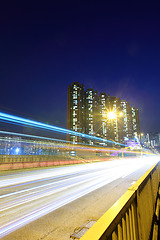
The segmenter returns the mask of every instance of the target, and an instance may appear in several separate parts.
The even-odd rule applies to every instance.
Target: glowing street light
[[[111,120],[116,119],[118,117],[122,117],[123,116],[123,112],[119,112],[117,113],[113,111],[111,111],[107,113],[107,118]]]
[[[110,112],[107,113],[107,118],[111,120],[116,119],[117,115],[115,112],[110,111]]]
[[[120,117],[123,116],[123,112],[119,112],[119,115]]]

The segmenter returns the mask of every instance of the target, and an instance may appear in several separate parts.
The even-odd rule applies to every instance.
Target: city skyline
[[[78,82],[74,82],[68,86],[67,111],[67,128],[70,130],[90,135],[99,137],[113,141],[118,142],[124,143],[128,140],[135,139],[138,143],[140,139],[139,113],[138,109],[130,105],[128,101],[116,97],[110,96],[103,92],[100,93],[92,88],[85,89],[84,85]],[[76,136],[68,135],[68,140],[74,143],[85,142],[91,145],[95,142],[91,140],[86,140],[80,137]]]
[[[82,1],[9,1],[1,2],[0,13],[0,161],[0,213],[0,238],[8,240],[15,239],[19,240],[52,239],[56,240],[77,239],[143,239],[160,238],[159,204],[160,198],[160,117],[159,102],[160,80],[160,1]]]
[[[132,105],[139,109],[141,128],[141,132],[160,132],[159,90],[160,86],[160,73],[159,68],[160,50],[159,46],[160,34],[160,18],[158,10],[160,6],[158,2],[132,3],[124,4],[117,1],[116,4],[110,3],[97,4],[86,1],[84,5],[81,3],[51,3],[46,5],[39,3],[38,6],[34,3],[31,5],[21,2],[21,4],[11,2],[10,4],[2,3],[0,17],[1,21],[0,58],[0,76],[1,84],[0,107],[1,111],[34,119],[62,127],[67,127],[67,123],[66,119],[67,113],[67,87],[71,82],[76,81],[83,83],[86,87],[95,89],[99,92],[103,91],[110,95],[129,101]]]

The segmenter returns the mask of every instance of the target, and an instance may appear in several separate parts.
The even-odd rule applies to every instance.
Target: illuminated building
[[[139,120],[139,113],[138,109],[137,109],[133,107],[131,107],[131,111],[132,119],[131,117],[132,121],[133,133],[133,137],[139,137],[140,133]]]
[[[98,92],[93,90],[94,89],[88,89],[86,90],[85,101],[85,118],[86,122],[85,127],[85,133],[90,135],[99,136],[100,136],[99,133],[100,124],[99,117],[99,107],[100,103],[99,101]],[[93,144],[93,141],[91,140],[89,140],[89,144]]]
[[[119,139],[119,118],[118,114],[120,106],[120,99],[116,97],[111,97],[109,101],[109,109],[106,110],[110,113],[114,113],[114,117],[112,118],[108,117],[107,122],[107,138],[110,140],[117,141],[118,143]]]
[[[106,109],[109,109],[109,95],[108,95],[105,93],[101,93],[99,94],[100,108],[100,113],[101,127],[99,131],[100,131],[100,132],[101,137],[105,138],[106,140],[108,136],[107,132],[108,134],[108,128],[106,116]]]
[[[123,138],[125,137],[129,139],[131,139],[133,136],[132,118],[131,111],[130,103],[128,101],[124,100],[122,100],[121,103],[121,108],[123,113],[123,117],[122,122],[123,120],[122,128],[122,132]]]
[[[98,92],[91,88],[85,91],[83,85],[77,82],[73,82],[71,86],[68,87],[68,98],[67,121],[67,128],[74,131],[91,135],[99,137],[113,141],[125,143],[125,139],[131,139],[135,137],[139,137],[140,132],[139,125],[139,116],[138,109],[131,107],[129,102],[116,97],[111,97],[105,93],[100,93],[98,96]],[[68,135],[68,140],[74,143],[81,142],[85,142],[91,144],[97,143],[92,140],[85,140],[81,137]],[[110,114],[115,115],[113,116],[108,116]],[[107,143],[102,143],[105,145]]]
[[[150,132],[146,134],[141,134],[141,142],[142,146],[147,147],[158,147],[158,151],[160,147],[160,133]]]
[[[85,106],[86,106],[85,112],[86,124],[86,129],[85,133],[87,134],[94,135],[94,111],[95,97],[95,93],[93,89],[87,89],[86,92]],[[88,141],[90,142],[88,143],[93,144],[93,141],[91,140]]]
[[[85,98],[84,86],[77,82],[73,82],[70,87],[70,85],[69,84],[68,91],[68,97],[67,116],[67,128],[74,131],[82,133],[86,132],[85,131],[85,106],[84,102]],[[66,140],[73,141],[73,143],[81,142],[82,140],[80,137],[76,136],[72,136],[68,135]]]

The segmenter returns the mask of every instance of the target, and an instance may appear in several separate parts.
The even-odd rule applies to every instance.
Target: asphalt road
[[[0,239],[9,240],[38,240],[42,239],[49,240],[68,240],[76,227],[79,227],[89,219],[93,219],[98,220],[113,203],[137,180],[155,163],[160,159],[151,157],[133,158],[121,159],[105,162],[100,162],[88,164],[54,168],[25,171],[16,171],[5,173],[0,175]]]

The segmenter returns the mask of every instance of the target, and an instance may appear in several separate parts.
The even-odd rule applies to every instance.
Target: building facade
[[[84,104],[85,98],[85,93],[83,84],[77,83],[79,82],[75,82],[68,86],[68,93],[67,112],[67,128],[74,131],[82,133],[85,133],[85,102]],[[80,142],[82,141],[81,137],[74,135],[72,136],[67,136],[67,139],[68,141],[72,141],[74,143]]]
[[[132,127],[133,127],[132,132],[133,130],[133,136],[136,137],[140,137],[140,133],[139,118],[139,113],[138,109],[137,109],[133,107],[131,107],[131,113]]]
[[[128,101],[124,100],[122,100],[121,103],[121,107],[123,115],[122,122],[123,120],[122,127],[122,136],[128,138],[128,139],[132,138],[133,133],[132,120],[131,110],[130,103]]]
[[[67,129],[86,134],[96,136],[116,142],[125,143],[126,139],[132,139],[140,136],[139,119],[139,113],[137,108],[131,107],[129,102],[125,100],[122,100],[116,97],[111,97],[105,93],[100,93],[98,96],[98,92],[93,89],[84,90],[84,86],[78,82],[73,82],[68,88],[68,96],[67,119]],[[83,142],[87,143],[91,145],[95,143],[92,139],[87,140],[83,139],[75,135],[76,136],[68,136],[68,140],[74,143]],[[114,117],[110,118],[107,113],[114,113]]]
[[[94,89],[87,89],[85,95],[85,133],[91,135],[96,136],[97,134],[97,126],[98,122],[97,115],[97,111],[99,104],[98,92],[93,90]],[[93,140],[88,140],[88,142],[91,146],[94,143]]]
[[[146,134],[141,134],[141,137],[140,138],[142,146],[147,147],[160,147],[160,133],[150,132]]]
[[[99,133],[102,138],[107,139],[108,139],[108,124],[106,118],[106,109],[109,109],[109,100],[110,96],[105,93],[100,93],[99,96],[100,106],[99,104],[100,114],[100,126],[101,126],[99,130]]]

